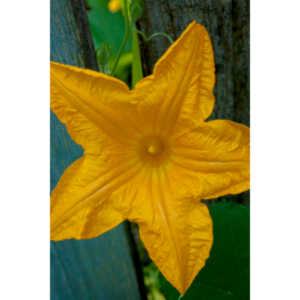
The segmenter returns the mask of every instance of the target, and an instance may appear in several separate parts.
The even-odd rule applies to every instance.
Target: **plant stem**
[[[115,72],[119,61],[122,53],[124,51],[124,47],[125,49],[129,37],[129,33],[130,29],[129,22],[128,11],[127,0],[124,0],[124,9],[125,27],[125,32],[123,40],[118,53],[114,64],[112,68],[111,75],[112,76],[113,76]]]
[[[174,42],[172,38],[166,33],[162,32],[158,32],[153,34],[148,38],[150,40],[155,37],[159,36],[163,36],[167,38],[171,44]]]
[[[143,38],[147,43],[149,41],[153,38],[158,36],[162,36],[168,39],[168,41],[172,44],[174,42],[170,35],[167,35],[169,34],[163,32],[159,32],[155,33],[148,37],[145,34],[145,33],[137,29],[136,30]]]

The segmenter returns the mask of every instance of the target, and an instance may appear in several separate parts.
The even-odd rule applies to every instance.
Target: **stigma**
[[[153,156],[158,155],[163,152],[164,148],[162,142],[157,138],[151,138],[147,141],[146,146],[146,150],[148,154],[153,155]]]

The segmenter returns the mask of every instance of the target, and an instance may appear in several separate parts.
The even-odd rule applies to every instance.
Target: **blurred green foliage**
[[[99,48],[103,42],[109,46],[111,54],[108,59],[108,64],[106,67],[106,71],[111,68],[116,58],[119,49],[122,42],[125,30],[125,22],[121,10],[114,13],[109,10],[108,7],[109,0],[85,0],[88,8],[88,15],[89,21],[100,69],[104,67],[99,62],[103,56]],[[130,85],[131,79],[131,66],[132,62],[131,43],[131,39],[129,39],[124,52],[118,64],[116,72],[117,77]]]
[[[158,269],[152,261],[151,263],[144,267],[143,270],[144,278],[144,282],[148,292],[147,295],[148,300],[167,300],[161,292],[161,288],[159,279],[160,273]]]
[[[142,15],[144,8],[144,4],[142,0],[131,0],[130,9],[130,14],[132,22],[135,23]]]

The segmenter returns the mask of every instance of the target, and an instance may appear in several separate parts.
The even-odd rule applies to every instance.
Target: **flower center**
[[[159,136],[147,136],[140,140],[140,141],[138,145],[137,152],[142,162],[149,166],[154,167],[161,165],[168,158],[170,153],[169,146],[167,142],[167,141]]]
[[[163,145],[160,140],[154,138],[149,141],[146,146],[147,153],[151,155],[156,155],[160,154],[163,150]]]

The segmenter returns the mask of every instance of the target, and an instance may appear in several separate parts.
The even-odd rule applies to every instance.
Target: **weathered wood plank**
[[[249,72],[250,66],[249,31],[249,0],[144,0],[145,8],[144,13],[139,23],[139,28],[149,35],[156,32],[166,32],[176,39],[191,21],[195,20],[199,23],[205,26],[209,33],[214,47],[216,71],[216,82],[214,91],[216,98],[216,104],[212,115],[209,119],[228,119],[240,122],[249,125],[250,121],[250,95]],[[159,37],[146,44],[141,40],[144,71],[146,75],[151,73],[154,64],[169,46],[169,42],[163,37]],[[249,193],[247,192],[236,198],[245,203],[249,203]]]
[[[126,226],[123,224],[96,239],[79,241],[69,240],[51,243],[51,300],[115,300],[138,300],[142,299],[134,261],[132,257],[130,241],[127,234]],[[51,0],[51,60],[72,65],[96,69],[97,65],[83,8],[83,1],[57,0]],[[51,112],[51,190],[54,188],[63,172],[71,163],[83,154],[82,148],[71,140],[64,125]]]

